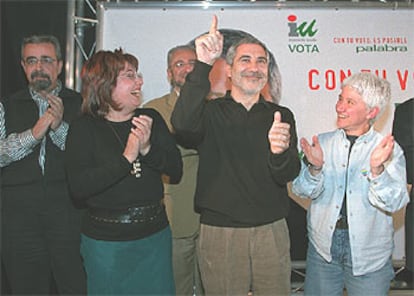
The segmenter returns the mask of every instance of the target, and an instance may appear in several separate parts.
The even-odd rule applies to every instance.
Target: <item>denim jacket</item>
[[[353,266],[353,272],[355,276],[366,274],[380,269],[391,258],[394,246],[393,235],[394,231],[392,214],[405,206],[409,200],[406,183],[405,160],[402,149],[395,141],[392,158],[385,165],[385,171],[375,178],[370,174],[370,154],[383,138],[378,132],[371,128],[367,133],[358,137],[348,157],[350,143],[347,139],[344,130],[337,130],[319,135],[318,138],[322,148],[324,157],[324,163],[322,171],[317,176],[312,176],[303,161],[300,175],[293,181],[293,192],[303,198],[311,198],[312,201],[307,213],[308,231],[309,240],[324,259],[330,262],[331,258],[330,250],[336,223],[339,216],[342,202],[346,190],[347,202],[347,217],[349,228],[349,235]]]

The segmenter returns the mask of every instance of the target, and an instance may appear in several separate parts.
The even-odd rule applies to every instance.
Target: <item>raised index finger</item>
[[[217,16],[215,15],[213,15],[213,17],[209,32],[211,34],[215,34],[217,30],[217,22],[218,24]]]

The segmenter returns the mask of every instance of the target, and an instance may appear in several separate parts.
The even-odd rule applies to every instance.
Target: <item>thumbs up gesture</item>
[[[197,59],[202,62],[211,65],[220,57],[223,49],[223,38],[222,34],[218,30],[218,22],[217,17],[218,16],[214,15],[211,25],[210,24],[210,29],[208,33],[197,38],[195,42],[196,47]]]
[[[290,125],[287,123],[281,121],[281,115],[279,111],[274,112],[274,118],[273,123],[269,131],[268,136],[271,152],[275,154],[281,154],[289,148],[290,140]]]

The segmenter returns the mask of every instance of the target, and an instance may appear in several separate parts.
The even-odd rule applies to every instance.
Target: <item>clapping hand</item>
[[[322,149],[320,145],[318,137],[316,135],[312,137],[312,144],[309,143],[305,138],[301,138],[300,143],[301,148],[311,166],[310,167],[311,173],[315,173],[321,170],[322,167],[324,163],[323,157],[324,158]]]
[[[32,129],[32,134],[36,140],[41,140],[47,133],[49,129],[56,130],[60,125],[63,119],[63,114],[64,108],[63,104],[62,99],[58,97],[48,93],[42,93],[43,97],[48,100],[48,107],[44,114],[40,117]]]
[[[370,159],[371,174],[375,177],[381,174],[384,170],[384,163],[390,159],[391,157],[394,146],[394,137],[391,135],[386,135],[382,140],[375,148],[371,154]]]
[[[153,119],[146,115],[140,115],[140,116],[132,118],[132,123],[133,127],[131,129],[123,155],[127,158],[130,163],[134,162],[138,158],[139,154],[146,155],[149,151],[151,146],[150,143],[150,138]]]
[[[50,114],[52,118],[52,121],[50,127],[52,130],[56,130],[60,125],[63,119],[63,114],[64,108],[63,104],[62,99],[58,97],[51,94],[47,94],[46,97],[48,101],[49,105],[49,107],[46,112]]]

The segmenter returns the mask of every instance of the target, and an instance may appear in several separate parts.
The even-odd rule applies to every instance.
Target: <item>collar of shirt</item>
[[[362,143],[367,143],[371,141],[375,136],[375,131],[373,126],[371,126],[369,130],[366,133],[359,136],[358,137],[355,141],[355,143],[364,142]],[[349,141],[347,138],[345,131],[342,129],[340,129],[339,132],[341,133],[342,137],[342,139]]]
[[[252,108],[256,105],[261,105],[267,108],[271,108],[271,104],[275,104],[274,103],[266,101],[263,97],[264,96],[260,95],[259,99],[252,107]],[[231,91],[227,91],[225,96],[221,98],[217,98],[219,99],[223,99],[232,101],[236,103],[237,103],[231,95]]]
[[[39,106],[44,104],[47,105],[47,100],[46,100],[37,92],[33,89],[34,88],[29,87],[29,91],[33,99],[36,103]],[[50,93],[53,95],[58,96],[62,88],[62,84],[60,80],[57,80],[57,85]]]
[[[167,98],[166,101],[168,105],[174,107],[179,96],[179,92],[178,92],[173,89],[174,90],[171,90],[170,94]]]

